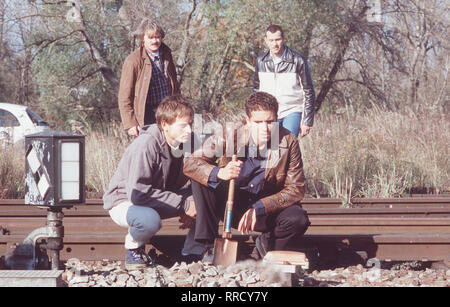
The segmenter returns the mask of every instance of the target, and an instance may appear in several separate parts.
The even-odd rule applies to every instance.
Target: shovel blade
[[[214,252],[213,265],[220,265],[225,267],[236,263],[238,246],[238,242],[227,239],[221,238],[215,239],[214,248]]]

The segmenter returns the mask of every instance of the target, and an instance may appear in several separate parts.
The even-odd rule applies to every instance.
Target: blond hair
[[[149,31],[151,31],[160,35],[162,39],[165,37],[165,32],[162,28],[154,19],[148,18],[144,18],[141,22],[137,28],[132,34],[134,37],[138,37],[140,39],[141,45],[142,46],[144,42],[144,35]]]

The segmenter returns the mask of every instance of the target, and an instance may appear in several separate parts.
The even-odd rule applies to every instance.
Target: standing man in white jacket
[[[277,25],[271,25],[266,29],[265,36],[265,42],[269,50],[260,55],[257,59],[255,67],[254,86],[254,90],[266,92],[276,97],[279,104],[278,119],[280,125],[287,129],[297,137],[301,131],[302,137],[308,134],[313,125],[314,117],[315,92],[307,61],[299,52],[291,49],[285,44],[285,40],[282,28]]]

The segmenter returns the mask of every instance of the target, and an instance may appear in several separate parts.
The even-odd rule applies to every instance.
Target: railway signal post
[[[7,265],[13,269],[35,269],[46,265],[42,249],[50,251],[51,270],[59,270],[59,253],[63,248],[63,240],[64,234],[63,219],[64,215],[62,209],[71,207],[85,202],[84,178],[85,172],[85,141],[83,135],[71,134],[66,132],[49,130],[41,133],[26,136],[25,147],[25,183],[26,187],[25,204],[47,209],[47,225],[31,232],[25,239],[22,244],[18,246],[7,260]],[[47,243],[41,244],[37,243],[41,239],[47,239]]]

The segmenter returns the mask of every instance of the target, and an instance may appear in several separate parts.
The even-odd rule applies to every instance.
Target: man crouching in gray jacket
[[[162,225],[161,220],[173,217],[180,216],[184,226],[192,227],[187,235],[182,253],[186,255],[201,257],[205,246],[194,241],[193,237],[194,231],[195,206],[192,199],[190,187],[183,187],[189,179],[183,174],[184,153],[179,147],[191,140],[194,112],[192,106],[180,95],[166,97],[157,108],[156,115],[156,124],[141,127],[139,135],[126,150],[112,178],[107,191],[103,197],[104,209],[108,210],[111,217],[115,223],[122,227],[127,227],[129,231],[125,238],[126,259],[125,264],[126,268],[130,270],[141,268],[150,265],[154,262],[145,252],[145,244],[158,232]]]

